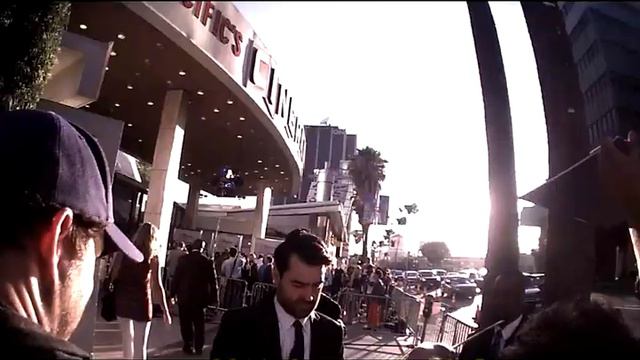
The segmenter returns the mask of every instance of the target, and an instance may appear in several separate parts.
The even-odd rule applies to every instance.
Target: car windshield
[[[470,284],[468,283],[470,283],[469,279],[458,277],[456,278],[451,278],[450,281],[452,285]]]
[[[408,271],[404,274],[408,277],[415,277],[417,276],[417,272],[413,271]]]
[[[419,271],[419,273],[421,276],[432,276],[434,275],[433,272],[432,272],[428,270],[423,270]]]

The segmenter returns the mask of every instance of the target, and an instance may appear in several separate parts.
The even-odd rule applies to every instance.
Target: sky
[[[474,45],[466,2],[234,2],[274,57],[297,102],[296,109],[306,125],[319,124],[323,119],[358,136],[358,148],[370,146],[378,150],[388,162],[381,194],[391,196],[390,219],[400,217],[398,207],[417,202],[420,212],[409,217],[407,226],[390,226],[406,240],[410,251],[416,251],[421,242],[446,241],[453,256],[485,256],[490,206],[488,188],[487,150],[483,102]],[[518,195],[523,195],[545,181],[548,177],[546,128],[534,56],[519,2],[496,2],[491,5],[502,49],[510,99],[514,136]],[[534,227],[519,227],[520,251],[526,254],[536,247],[540,231]],[[380,237],[386,227],[373,228],[370,238]],[[519,210],[530,203],[519,201]]]

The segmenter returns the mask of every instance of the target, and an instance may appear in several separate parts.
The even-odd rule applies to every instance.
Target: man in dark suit
[[[293,230],[276,249],[274,255],[275,261],[274,278],[276,286],[276,294],[272,297],[268,296],[255,306],[227,311],[223,316],[210,355],[210,359],[312,359],[343,359],[343,331],[340,324],[316,310],[321,297],[324,275],[331,260],[323,243],[320,239],[304,230]]]
[[[209,304],[217,304],[218,292],[215,269],[213,262],[202,254],[206,243],[202,240],[196,240],[193,244],[190,252],[179,259],[171,289],[171,299],[177,296],[180,324],[180,328],[183,341],[183,351],[187,354],[201,354],[204,343],[204,310]]]
[[[475,360],[479,359],[488,360],[496,360],[501,350],[513,343],[518,333],[527,319],[524,313],[524,303],[525,279],[521,272],[513,272],[515,273],[502,274],[496,277],[492,297],[496,303],[495,308],[498,312],[498,320],[504,321],[501,325],[496,327],[492,330],[488,330],[464,344],[459,359],[462,360]],[[473,336],[474,332],[468,336]]]

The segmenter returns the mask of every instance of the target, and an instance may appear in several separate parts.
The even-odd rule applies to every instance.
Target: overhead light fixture
[[[202,171],[199,169],[197,169],[197,172],[200,173]]]
[[[260,172],[258,170],[254,170],[254,171],[252,172],[256,174]]]
[[[242,135],[238,135],[236,136],[238,139],[242,139],[243,138]]]
[[[171,80],[167,80],[166,83],[168,85],[172,85],[172,81]]]
[[[119,103],[115,103],[114,106],[116,107],[120,107],[120,104]]]
[[[241,121],[245,121],[246,120],[245,117],[239,117],[240,122]]]
[[[260,179],[264,179],[264,175],[263,177],[261,174]]]
[[[234,103],[233,100],[230,99],[225,102],[229,105],[232,105]]]
[[[88,104],[83,107],[87,108],[90,108],[90,105]]]
[[[128,127],[132,127],[134,125],[132,123],[128,123],[127,125]]]
[[[110,56],[115,56],[118,54],[114,51],[111,51]]]
[[[118,39],[123,40],[126,38],[124,34],[118,34],[117,37]]]
[[[197,93],[197,95],[201,95],[200,96],[204,95],[204,92],[200,90],[198,90]]]
[[[284,180],[287,181],[290,179],[287,177],[285,177]]]
[[[244,174],[245,176],[249,175],[249,172],[245,172]]]
[[[277,183],[280,181],[277,179],[275,179],[274,182]]]
[[[214,108],[213,112],[214,110],[214,113],[218,113],[221,111],[217,108]]]
[[[206,118],[207,117],[203,116],[202,115],[201,120],[206,120]]]
[[[84,24],[80,24],[79,27],[80,29],[85,30],[88,28],[87,25]]]
[[[226,125],[229,126],[232,124],[230,122],[226,122]]]
[[[181,168],[184,169],[185,167],[186,166],[182,165]]]
[[[193,175],[194,173],[195,172],[191,171],[190,174]]]
[[[178,72],[178,75],[183,76],[187,75],[186,74],[186,72],[181,70]]]
[[[257,164],[258,163],[260,164],[264,162],[261,160],[257,160]]]
[[[109,66],[105,67],[105,71],[109,71],[109,67],[107,67]]]
[[[138,139],[138,142],[141,143],[144,141],[142,139]]]
[[[268,171],[268,167],[265,167],[264,170],[267,171]]]
[[[281,171],[280,174],[283,175],[286,173],[283,171]]]
[[[279,168],[280,166],[281,165],[278,164],[274,165],[276,168]]]
[[[187,163],[187,166],[191,166],[192,164],[191,163]]]
[[[151,101],[148,101],[147,104],[148,106],[152,106],[155,104]]]
[[[132,90],[133,88],[133,86],[129,84],[126,86],[127,89]]]

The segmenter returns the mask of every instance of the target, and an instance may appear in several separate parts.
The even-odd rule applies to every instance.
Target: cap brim
[[[141,262],[144,258],[142,254],[125,234],[114,224],[110,222],[107,226],[105,230],[106,240],[111,242],[127,256],[131,259],[136,262]]]

